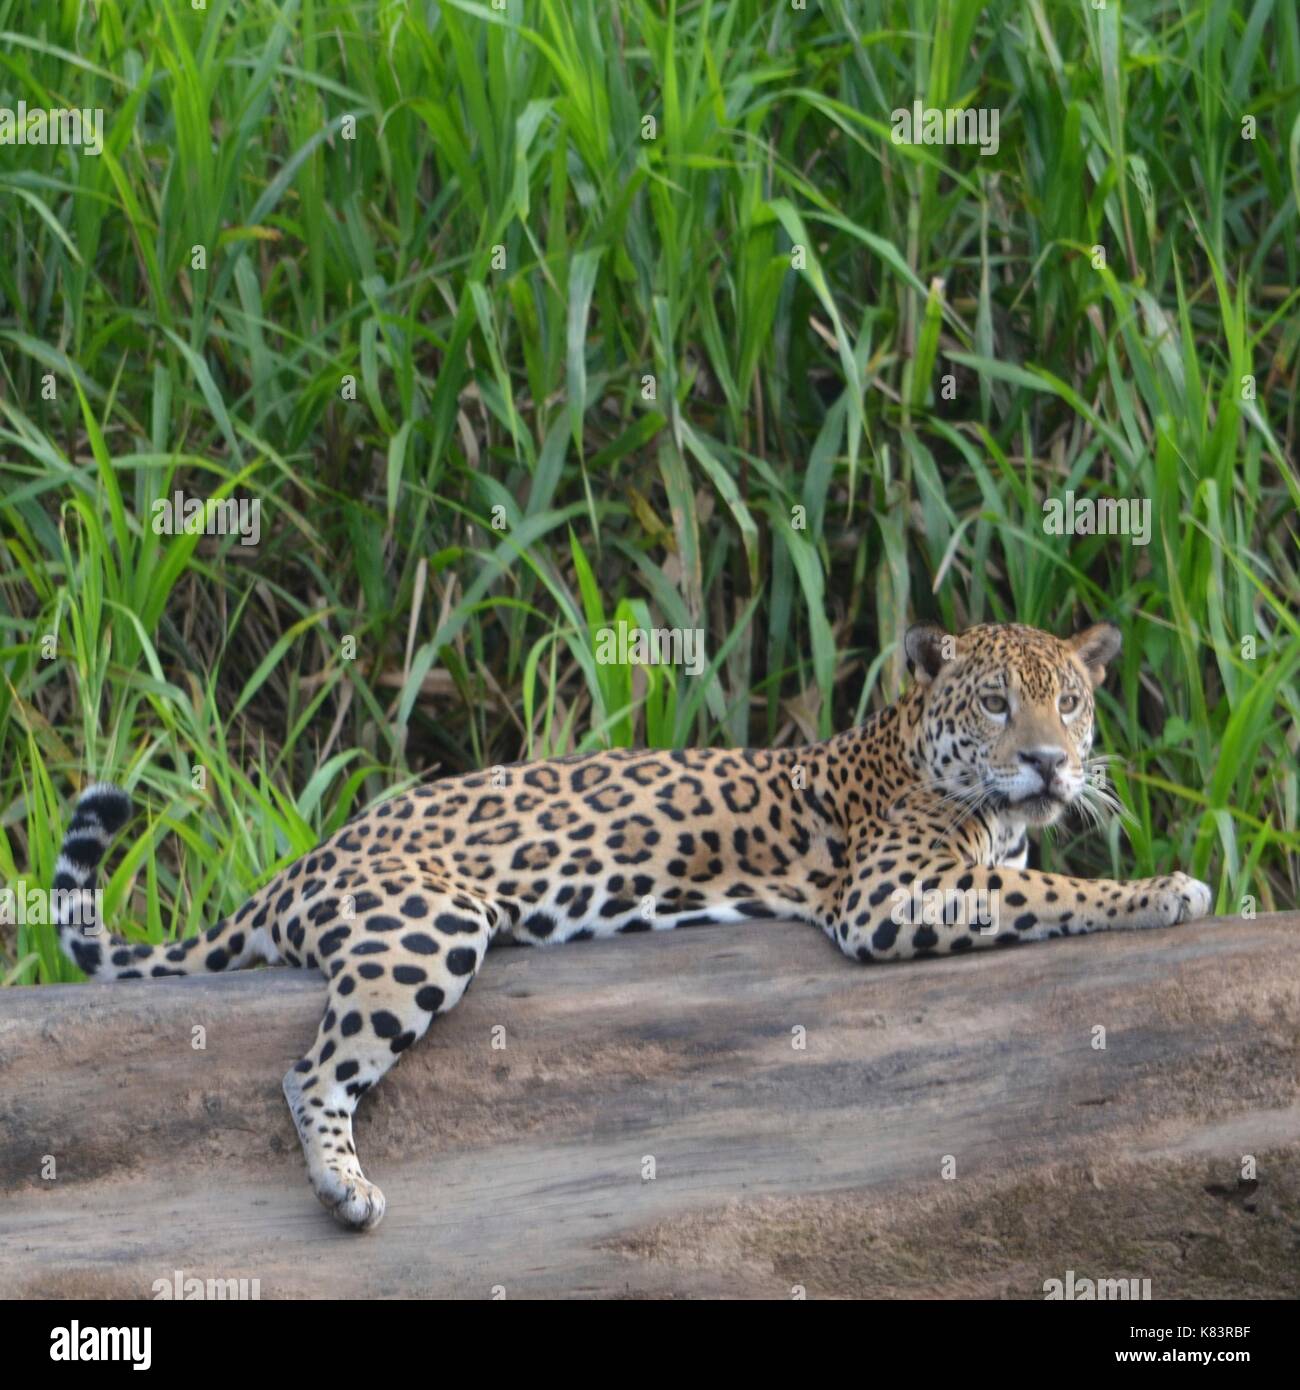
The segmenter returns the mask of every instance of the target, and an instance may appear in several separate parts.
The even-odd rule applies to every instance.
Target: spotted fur
[[[883,962],[1107,929],[1167,926],[1208,912],[1209,888],[1183,874],[1136,881],[1085,880],[1027,870],[1027,828],[1049,824],[1072,802],[1087,803],[1094,689],[1120,645],[1116,629],[1100,624],[1065,642],[1028,627],[984,625],[955,637],[923,625],[906,636],[916,678],[903,698],[862,725],[821,744],[788,750],[609,751],[465,775],[415,789],[364,812],[257,892],[236,913],[198,937],[154,947],[101,938],[60,920],[63,947],[86,973],[105,980],[180,975],[280,962],[322,970],[329,1000],[314,1042],[283,1083],[318,1198],[346,1227],[372,1229],[384,1215],[383,1193],[361,1173],[351,1121],[360,1097],[463,995],[494,941],[547,944],[649,930],[769,918],[801,920],[822,929],[853,961]],[[99,783],[81,795],[63,847],[54,887],[88,888],[109,841],[128,818],[123,793]],[[963,907],[972,902],[998,905],[988,922]]]

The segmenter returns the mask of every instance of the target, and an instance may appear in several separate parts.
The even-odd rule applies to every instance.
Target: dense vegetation
[[[107,911],[155,940],[212,922],[281,864],[394,784],[418,776],[609,744],[782,743],[827,735],[891,698],[903,675],[899,638],[908,619],[1016,620],[1064,632],[1100,616],[1122,625],[1126,647],[1101,699],[1101,724],[1126,822],[1058,832],[1044,862],[1130,875],[1182,867],[1214,882],[1224,909],[1295,902],[1300,629],[1295,448],[1300,404],[1300,15],[1287,0],[991,0],[506,0],[500,9],[460,0],[95,0],[0,0],[0,106],[103,108],[104,149],[0,145],[0,873],[47,883],[71,790],[88,776],[124,781],[149,810],[108,886]],[[621,618],[640,626],[704,629],[706,673],[596,662],[595,628]],[[154,502],[177,492],[259,501],[260,540],[155,532]],[[997,112],[998,148],[893,143],[891,113],[914,103]],[[1046,531],[1045,501],[1148,501],[1150,539]],[[46,928],[0,926],[0,979],[71,979]]]

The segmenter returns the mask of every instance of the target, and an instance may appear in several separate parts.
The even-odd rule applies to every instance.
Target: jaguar
[[[815,925],[855,963],[876,964],[1106,930],[1169,926],[1207,914],[1211,889],[1183,873],[1126,881],[1080,878],[1028,868],[1029,832],[1054,824],[1071,808],[1096,814],[1107,797],[1092,756],[1096,690],[1122,645],[1117,627],[1097,622],[1066,640],[1019,624],[983,624],[954,635],[931,623],[911,627],[903,642],[913,678],[899,699],[849,731],[810,746],[773,749],[610,750],[456,775],[380,801],[275,875],[235,912],[200,935],[158,944],[135,944],[82,921],[77,905],[94,884],[101,859],[131,815],[127,795],[99,781],[80,794],[56,863],[54,916],[63,948],[80,970],[97,981],[169,977],[280,963],[320,970],[327,981],[327,1003],[313,1044],[282,1079],[316,1196],[345,1228],[369,1231],[382,1220],[386,1199],[360,1168],[351,1125],[359,1100],[463,995],[495,943],[545,945],[646,931],[770,919]]]

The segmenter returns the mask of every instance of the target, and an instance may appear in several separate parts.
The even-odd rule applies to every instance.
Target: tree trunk
[[[318,975],[297,971],[0,991],[0,1295],[154,1297],[155,1280],[257,1278],[261,1296],[609,1296],[1042,1296],[1048,1279],[1150,1278],[1152,1296],[1295,1297],[1300,1291],[1297,1067],[1300,1008],[1300,913],[1061,941],[894,966],[855,966],[810,928],[754,923],[539,949],[495,949],[473,988],[360,1106],[358,1156],[389,1199],[384,1224],[367,1237],[340,1230],[313,1198],[279,1082],[313,1037],[326,992]]]

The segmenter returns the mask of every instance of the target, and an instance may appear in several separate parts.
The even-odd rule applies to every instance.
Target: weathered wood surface
[[[261,1296],[549,1296],[789,1296],[796,1285],[815,1295],[1041,1296],[1044,1279],[1076,1275],[1151,1277],[1154,1295],[1296,1296],[1299,1240],[1300,913],[1055,942],[897,966],[855,967],[811,929],[759,923],[535,950],[494,950],[466,999],[363,1101],[357,1127],[361,1162],[389,1198],[385,1223],[365,1237],[340,1230],[311,1196],[279,1081],[312,1037],[325,996],[322,980],[296,970],[0,993],[0,1296],[147,1296],[160,1277],[259,1278]],[[1255,1155],[1259,1185],[1238,1183],[1243,1155]]]

